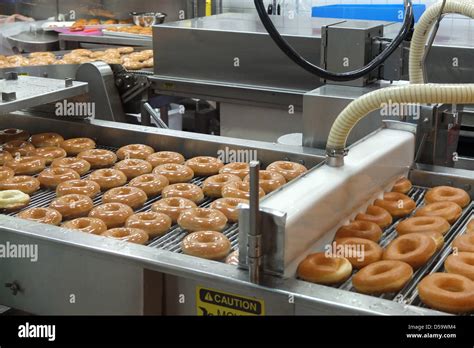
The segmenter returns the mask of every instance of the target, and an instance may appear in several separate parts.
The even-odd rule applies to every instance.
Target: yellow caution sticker
[[[196,297],[197,315],[200,316],[260,316],[265,315],[264,301],[259,299],[247,297],[197,286],[197,291]]]

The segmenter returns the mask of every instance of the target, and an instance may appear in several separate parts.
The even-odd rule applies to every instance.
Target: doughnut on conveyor
[[[333,239],[336,230],[390,186],[398,176],[408,173],[414,184],[432,186],[448,184],[464,188],[473,196],[474,177],[462,169],[437,174],[432,167],[413,166],[414,135],[409,132],[384,128],[353,146],[344,169],[326,167],[322,150],[295,147],[195,134],[95,120],[76,121],[54,118],[42,118],[16,113],[0,117],[0,129],[9,128],[25,129],[32,133],[58,132],[66,138],[85,136],[95,139],[102,148],[114,150],[123,145],[134,143],[148,144],[156,149],[178,151],[188,158],[200,155],[216,156],[218,150],[256,150],[263,167],[276,160],[289,160],[302,163],[311,169],[308,173],[265,198],[261,203],[264,250],[266,256],[264,262],[265,274],[258,285],[250,282],[245,260],[249,210],[242,211],[240,222],[227,228],[224,233],[228,236],[234,249],[239,247],[241,268],[181,254],[180,242],[186,233],[175,227],[165,236],[152,240],[145,247],[35,223],[0,214],[0,245],[38,245],[38,262],[25,259],[3,259],[0,283],[16,283],[21,290],[15,294],[8,288],[0,286],[0,303],[36,314],[134,314],[205,315],[211,309],[203,304],[202,294],[210,291],[222,295],[260,303],[259,311],[245,314],[289,315],[317,314],[321,315],[356,314],[430,315],[439,313],[421,305],[416,292],[416,284],[423,275],[443,268],[443,260],[450,252],[448,243],[430,263],[416,273],[412,281],[400,293],[378,297],[363,295],[353,291],[350,280],[338,288],[318,285],[296,279],[295,272],[298,262],[311,251],[319,250]],[[462,232],[474,212],[471,204],[448,234],[449,241]],[[52,198],[52,192],[41,191],[33,195],[31,206],[47,206]],[[420,204],[427,188],[415,186],[410,195]],[[382,243],[387,243],[394,238],[394,225],[385,231]],[[200,184],[203,178],[196,178],[195,183]],[[73,294],[76,302],[69,301]],[[141,210],[146,210],[151,201]]]

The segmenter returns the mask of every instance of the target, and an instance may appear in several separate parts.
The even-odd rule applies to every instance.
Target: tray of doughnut
[[[453,314],[474,314],[474,206],[468,193],[461,189],[445,186],[430,188],[412,186],[411,182],[405,178],[400,178],[392,188],[392,192],[388,192],[368,206],[365,212],[357,214],[352,222],[339,228],[331,245],[326,246],[325,251],[308,255],[298,266],[297,277],[303,280],[393,301],[407,305],[415,305]]]
[[[111,36],[126,37],[131,38],[152,37],[152,27],[130,26],[112,26],[106,28],[102,30],[103,35]]]
[[[90,19],[79,19],[75,21],[51,21],[45,22],[42,26],[43,31],[58,31],[62,32],[61,29],[67,29],[73,32],[83,31],[86,29],[102,29],[110,27],[115,27],[132,26],[134,22],[130,19],[105,19],[94,18]]]
[[[71,64],[80,64],[98,61],[102,61],[108,64],[119,64],[128,70],[140,70],[153,68],[154,64],[153,55],[153,50],[137,50],[132,47],[121,47],[102,50],[76,49],[61,55],[51,52],[37,52],[26,55],[0,56],[0,69],[7,68],[18,68],[32,66],[64,65]]]
[[[207,259],[226,262],[235,265],[238,261],[238,225],[239,205],[248,203],[250,186],[249,181],[249,164],[244,162],[226,163],[215,157],[203,156],[186,159],[181,153],[157,150],[145,144],[130,144],[117,149],[112,147],[97,145],[96,140],[84,137],[67,139],[56,133],[30,134],[26,131],[17,129],[0,130],[0,211],[5,214],[25,219],[124,241]],[[307,171],[303,164],[281,161],[272,163],[260,173],[260,197],[265,197]]]

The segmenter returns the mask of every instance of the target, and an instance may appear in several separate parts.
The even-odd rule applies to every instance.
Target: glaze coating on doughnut
[[[398,180],[397,180],[392,189],[392,192],[395,192],[404,194],[408,194],[412,188],[413,186],[411,182],[411,181],[406,178],[402,178]]]
[[[124,226],[126,221],[129,217],[133,215],[133,210],[127,205],[119,203],[107,203],[94,208],[90,212],[88,217],[97,218],[101,220],[106,224],[109,229]]]
[[[214,209],[204,208],[194,208],[182,212],[178,219],[178,223],[182,228],[191,232],[198,231],[216,231],[220,232],[224,229],[228,221],[224,214],[219,211]]]
[[[375,262],[369,265],[360,270],[353,278],[353,284],[358,292],[366,294],[375,294],[392,293],[400,291],[408,282],[413,277],[413,269],[409,264],[399,261],[394,261],[387,260]]]
[[[3,150],[7,151],[8,152],[14,156],[25,156],[29,153],[33,151],[34,151],[35,147],[30,143],[26,141],[17,140],[13,140],[8,142],[3,145]]]
[[[423,217],[421,216],[430,217],[441,217],[447,220],[451,224],[457,221],[462,214],[462,208],[458,205],[453,202],[444,201],[446,202],[442,202],[432,203],[427,205],[417,210],[415,214],[416,217]]]
[[[358,238],[367,239],[375,242],[379,241],[382,235],[382,231],[380,227],[376,224],[372,222],[366,221],[354,221],[347,225],[340,227],[337,232],[335,237],[336,239],[353,237]]]
[[[72,194],[60,197],[55,199],[51,202],[50,207],[60,212],[64,219],[72,219],[86,216],[90,212],[93,207],[93,202],[88,196],[75,194]]]
[[[176,152],[164,151],[160,151],[162,152],[157,152],[148,156],[146,159],[151,165],[155,168],[160,165],[172,163],[173,164],[184,164],[185,160],[185,158],[180,154]]]
[[[83,217],[84,218],[79,218],[66,222],[61,226],[64,228],[71,229],[90,234],[99,235],[103,233],[107,230],[107,225],[101,220],[97,218]]]
[[[352,265],[346,258],[340,257],[332,257],[328,256],[324,253],[315,253],[307,256],[299,265],[297,271],[298,277],[306,281],[319,284],[330,285],[338,284],[342,283],[348,279],[352,272]]]
[[[195,157],[186,161],[186,165],[191,168],[196,176],[209,176],[218,174],[221,169],[223,168],[224,164],[220,159],[212,157],[206,156],[198,156],[200,157]]]
[[[133,209],[137,209],[143,206],[148,199],[146,193],[142,190],[135,187],[119,187],[108,190],[110,191],[105,192],[102,199],[104,203],[120,203],[125,204],[129,206]]]
[[[43,187],[51,189],[56,189],[57,186],[62,183],[71,180],[77,180],[81,178],[78,173],[72,169],[67,168],[55,167],[51,167],[53,168],[48,168],[43,171],[39,174],[38,179]]]
[[[171,218],[165,214],[151,211],[152,212],[144,212],[135,214],[128,218],[126,222],[125,227],[132,228],[137,228],[143,230],[152,238],[163,235],[170,230],[172,222]]]
[[[238,176],[230,174],[220,174],[209,177],[204,181],[203,186],[203,191],[206,196],[214,198],[218,198],[222,197],[222,188],[227,184],[231,182],[240,182],[242,181]]]
[[[110,238],[128,242],[136,244],[144,245],[149,239],[148,234],[144,231],[139,229],[133,228],[115,228],[106,231],[100,235]]]
[[[59,147],[64,140],[64,138],[60,135],[56,133],[39,133],[41,134],[36,134],[31,136],[30,142],[36,147],[38,148],[47,147]]]
[[[370,264],[381,260],[383,255],[383,249],[376,243],[368,239],[354,238],[342,238],[336,240],[333,244],[333,248],[332,253],[338,256],[344,257],[352,264],[353,268],[358,269],[362,268]],[[345,254],[343,255],[339,254],[340,249]]]
[[[464,190],[447,186],[440,186],[431,189],[427,192],[425,196],[425,200],[428,204],[433,203],[446,201],[453,202],[457,204],[462,208],[466,207],[471,201],[469,194]]]
[[[128,160],[123,160],[115,164],[114,168],[123,172],[126,176],[128,180],[135,178],[142,175],[151,173],[153,168],[151,164],[144,160],[138,159],[126,159]]]
[[[29,176],[16,176],[0,182],[0,191],[9,190],[17,190],[29,195],[32,194],[40,189],[40,184],[39,180],[33,177]]]
[[[278,161],[269,165],[267,168],[268,171],[274,171],[279,173],[284,176],[287,182],[289,182],[293,180],[304,173],[308,171],[306,167],[300,164],[292,162],[286,161]]]
[[[93,172],[91,174],[89,177],[89,180],[96,182],[100,187],[102,191],[105,191],[113,188],[118,187],[125,185],[127,181],[127,177],[121,170],[111,169],[100,169]]]
[[[193,179],[194,173],[192,169],[187,166],[178,164],[169,163],[169,164],[160,165],[156,167],[153,171],[154,174],[163,175],[168,179],[170,184],[180,183],[184,183],[188,182]]]
[[[162,199],[152,205],[151,210],[155,212],[162,213],[169,216],[172,220],[173,223],[177,223],[179,216],[185,211],[191,209],[197,208],[197,205],[192,201],[188,199],[184,198],[177,197],[168,198]]]
[[[5,151],[0,151],[0,165],[2,165],[2,166],[8,161],[12,160],[13,158],[13,157],[9,152]]]
[[[118,159],[122,160],[129,159],[137,159],[146,160],[149,156],[155,152],[153,148],[147,145],[141,144],[131,144],[122,147],[117,151],[117,155]]]
[[[222,196],[225,198],[238,198],[250,200],[250,184],[247,182],[232,182],[227,184],[222,188]],[[259,197],[261,198],[265,196],[265,192],[260,186],[259,191]]]
[[[219,173],[222,174],[228,174],[235,175],[239,177],[243,180],[249,173],[250,169],[249,168],[249,164],[244,162],[234,162],[226,165],[220,169]]]
[[[30,135],[29,133],[23,130],[19,129],[11,128],[6,129],[0,130],[0,144],[15,140],[25,141],[29,139]]]
[[[39,173],[44,170],[46,166],[46,162],[43,158],[34,156],[28,156],[24,157],[15,158],[5,163],[5,166],[10,168],[14,170],[16,175],[34,175]]]
[[[239,218],[239,210],[238,208],[239,204],[249,204],[248,200],[237,198],[221,198],[211,203],[210,208],[218,210],[222,212],[227,218],[229,222],[233,223],[238,222]]]
[[[67,154],[65,150],[61,148],[57,147],[40,147],[42,148],[37,148],[32,151],[28,153],[28,156],[35,156],[43,158],[46,160],[46,164],[49,165],[56,159],[58,159],[65,158]]]
[[[162,197],[164,198],[179,197],[188,199],[196,203],[201,203],[204,199],[204,194],[202,190],[199,186],[193,184],[185,183],[179,183],[177,184],[173,184],[168,186],[163,189],[162,193]]]
[[[413,269],[417,269],[426,264],[431,257],[435,254],[437,247],[435,240],[431,236],[420,233],[411,233],[399,237],[390,243],[384,252],[383,259],[386,260],[393,260],[405,262],[410,265]]]
[[[13,177],[14,177],[15,173],[14,170],[8,167],[2,167],[4,166],[0,167],[0,182],[4,181]]]
[[[224,259],[229,253],[231,248],[231,244],[228,238],[223,233],[212,231],[200,231],[191,233],[184,238],[181,244],[183,253],[189,255],[201,258],[218,261]]]
[[[398,234],[403,235],[412,233],[416,233],[435,232],[445,235],[449,231],[451,227],[447,220],[441,217],[431,216],[433,217],[415,217],[409,218],[399,223],[396,228]]]
[[[84,151],[93,149],[97,146],[96,145],[95,141],[89,138],[74,138],[72,139],[64,140],[60,145],[67,153],[70,156],[75,156]]]
[[[389,226],[393,223],[393,219],[389,212],[383,208],[376,206],[372,205],[367,208],[366,214],[360,213],[355,217],[355,221],[365,221],[375,223],[381,228],[383,229]]]
[[[164,175],[155,174],[149,173],[151,174],[145,174],[140,176],[133,179],[129,182],[129,186],[134,187],[141,189],[146,193],[148,197],[153,197],[159,195],[165,187],[169,185],[169,181]]]
[[[404,217],[412,213],[416,208],[416,204],[414,200],[407,196],[403,194],[394,192],[384,193],[384,199],[377,199],[373,204],[384,209],[388,211],[392,216],[397,218]]]
[[[260,187],[264,190],[266,194],[268,194],[278,189],[286,184],[286,180],[283,175],[275,171],[259,171],[259,183]],[[244,182],[250,182],[250,174],[244,178]]]
[[[455,274],[445,273],[435,273],[427,276],[418,284],[418,290],[421,301],[428,306],[434,309],[455,314],[473,312],[474,310],[474,282],[463,276]]]
[[[19,218],[46,224],[52,225],[59,226],[62,220],[62,215],[57,210],[49,208],[33,208],[20,212],[18,215]]]
[[[236,250],[234,251],[228,255],[225,261],[225,263],[230,265],[237,266],[239,265],[239,252],[240,251]]]
[[[63,182],[58,185],[56,189],[56,193],[57,197],[64,196],[70,194],[78,194],[85,195],[91,198],[93,198],[100,193],[100,186],[95,182],[91,180],[83,180],[78,179],[74,180],[71,180]]]
[[[51,167],[56,168],[56,167],[63,168],[67,168],[75,170],[80,176],[84,175],[88,172],[89,172],[91,168],[90,163],[82,159],[73,157],[68,157],[66,158],[56,159],[52,162]]]
[[[117,162],[117,158],[116,154],[111,151],[107,150],[99,149],[93,149],[87,150],[82,152],[77,155],[77,157],[86,161],[90,164],[92,169],[96,169],[105,168],[113,166]]]

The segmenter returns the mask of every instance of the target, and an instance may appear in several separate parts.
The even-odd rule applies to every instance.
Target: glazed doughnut
[[[466,232],[469,233],[474,233],[474,220],[471,220],[468,224],[466,228]]]
[[[328,256],[324,253],[315,253],[307,256],[299,265],[297,271],[298,277],[306,281],[319,284],[330,285],[343,283],[345,281],[349,278],[352,272],[352,265],[346,258],[340,257],[332,257]]]
[[[441,250],[445,243],[444,237],[442,234],[435,232],[426,232],[423,234],[430,236],[435,242],[437,251]]]
[[[470,233],[471,234],[467,234],[459,236],[453,241],[452,247],[456,250],[460,252],[469,252],[474,253],[474,234]]]
[[[383,208],[376,206],[372,205],[367,208],[366,214],[360,213],[355,217],[355,221],[366,221],[375,223],[382,229],[383,229],[389,226],[393,223],[393,219],[389,212]]]
[[[427,205],[417,210],[415,214],[416,217],[441,217],[447,220],[451,224],[457,221],[462,214],[462,208],[454,202],[444,201],[446,202],[442,202],[432,203]]]
[[[366,294],[373,294],[394,293],[400,291],[406,285],[413,275],[413,270],[411,266],[405,262],[384,260],[373,263],[365,267],[355,274],[352,280],[354,286],[358,292]]]
[[[152,205],[151,210],[155,212],[162,213],[170,217],[173,223],[177,223],[177,221],[182,212],[191,209],[197,208],[197,205],[192,201],[188,199],[176,197],[162,199]]]
[[[229,254],[225,260],[225,263],[230,265],[237,266],[239,265],[239,252],[240,251],[236,250],[235,251]]]
[[[127,186],[135,187],[141,189],[145,192],[148,197],[153,197],[159,195],[165,187],[169,185],[169,180],[165,176],[156,174],[145,174],[131,180]]]
[[[235,162],[228,164],[221,168],[219,172],[221,174],[230,174],[238,176],[243,180],[249,174],[250,168],[249,170],[249,165],[248,163],[240,162]]]
[[[461,275],[448,273],[433,273],[424,278],[418,285],[419,296],[422,302],[433,309],[455,314],[460,313],[474,312],[474,282],[467,278]]]
[[[184,157],[180,154],[176,152],[164,151],[160,152],[157,152],[152,154],[146,158],[146,159],[154,168],[160,165],[171,163],[178,164],[183,164],[185,161]]]
[[[217,158],[206,156],[201,156],[199,157],[195,157],[186,161],[186,165],[191,168],[196,176],[209,176],[218,174],[220,170],[224,165],[222,161]]]
[[[60,212],[63,217],[67,220],[86,216],[91,211],[93,207],[93,203],[90,197],[83,195],[73,194],[63,196],[55,199],[51,202],[50,207]]]
[[[165,165],[160,165],[156,167],[153,171],[154,174],[163,175],[168,179],[170,184],[181,183],[188,182],[194,178],[194,173],[192,169],[187,166],[178,164],[163,164]]]
[[[390,193],[385,193],[383,199],[377,199],[374,204],[375,205],[384,209],[388,211],[392,216],[397,218],[404,217],[412,213],[416,208],[416,204],[414,200],[407,196],[403,194],[395,192],[388,192]]]
[[[355,237],[356,238],[368,239],[374,242],[378,242],[381,238],[382,234],[381,228],[376,224],[372,222],[366,221],[354,221],[347,225],[340,227],[335,235],[335,239]]]
[[[191,233],[184,238],[181,244],[181,247],[184,254],[206,259],[219,261],[224,259],[229,253],[231,249],[231,244],[228,238],[223,233],[212,231],[200,231]]]
[[[292,162],[286,161],[278,161],[269,165],[267,168],[268,171],[274,171],[279,173],[284,176],[287,182],[289,182],[308,171],[306,167],[300,164]]]
[[[42,148],[37,148],[27,154],[29,156],[33,156],[40,157],[45,159],[47,165],[50,165],[56,159],[58,159],[65,158],[67,155],[65,150],[61,148],[57,147],[40,147]]]
[[[88,56],[93,52],[87,49],[75,49],[71,51],[71,54],[79,56]],[[88,23],[88,25],[92,25],[99,24],[101,23],[97,23],[97,20],[90,20]],[[92,22],[93,21],[95,22]]]
[[[0,167],[0,182],[4,181],[13,177],[14,177],[15,173],[14,170],[8,167]]]
[[[119,203],[107,203],[94,208],[93,208],[89,214],[89,217],[96,218],[100,219],[106,224],[109,229],[124,226],[126,221],[129,217],[133,215],[133,210],[127,205]]]
[[[119,170],[125,174],[128,180],[135,178],[142,175],[151,173],[153,169],[151,164],[144,160],[138,159],[129,159],[127,160],[123,160],[117,163],[114,167],[115,169]]]
[[[130,144],[132,145],[127,145],[120,148],[117,152],[117,156],[120,160],[129,159],[137,159],[146,160],[149,156],[155,152],[153,148],[147,145],[139,144]]]
[[[73,170],[68,168],[63,168],[58,167],[54,168],[48,168],[43,171],[39,174],[38,179],[43,187],[51,189],[55,189],[61,183],[71,180],[75,180],[80,179],[79,174]]]
[[[232,182],[230,183],[225,185],[222,189],[222,196],[225,198],[238,198],[250,200],[250,184],[247,182]],[[265,196],[265,192],[260,186],[259,191],[259,197],[261,198]]]
[[[238,222],[239,218],[239,213],[238,204],[249,204],[248,200],[237,198],[222,198],[213,202],[210,206],[211,209],[215,209],[221,211],[227,218],[229,222],[233,223]]]
[[[170,217],[164,214],[155,212],[144,212],[133,215],[127,219],[125,226],[129,228],[135,228],[143,230],[152,238],[163,235],[171,228],[172,221]]]
[[[90,163],[82,159],[73,157],[66,157],[68,158],[63,158],[54,160],[51,165],[51,167],[56,168],[65,168],[72,169],[77,172],[80,176],[84,175],[88,172],[89,172],[91,168]]]
[[[360,269],[368,265],[381,260],[383,255],[383,249],[376,243],[368,239],[354,238],[342,238],[336,240],[333,244],[332,254],[335,255],[345,257],[352,265],[356,269]],[[344,251],[344,255],[339,255],[340,248]]]
[[[188,199],[196,203],[201,203],[204,199],[204,194],[202,190],[199,186],[193,184],[185,183],[179,183],[177,184],[173,184],[166,187],[162,190],[162,197],[164,198],[179,197]]]
[[[84,217],[82,218],[78,218],[67,222],[62,225],[63,228],[71,229],[90,234],[99,235],[103,233],[107,230],[107,225],[101,220],[97,218]]]
[[[413,186],[411,182],[411,181],[406,178],[402,178],[398,180],[397,180],[392,189],[392,192],[395,192],[404,194],[408,194],[412,188]]]
[[[119,170],[113,169],[100,169],[91,173],[88,179],[97,183],[100,187],[102,191],[105,191],[113,188],[122,186],[126,184],[127,178],[125,174]]]
[[[105,168],[113,166],[117,162],[117,158],[116,154],[111,151],[107,150],[97,149],[87,150],[79,153],[77,157],[86,161],[90,164],[93,169],[101,168]]]
[[[412,233],[416,233],[435,232],[445,235],[449,231],[451,227],[448,222],[448,221],[443,218],[434,216],[432,217],[415,217],[409,218],[401,222],[397,225],[396,230],[399,235],[404,235]]]
[[[230,174],[219,174],[210,177],[205,180],[203,184],[203,191],[206,196],[214,198],[218,198],[222,197],[222,189],[224,185],[233,182],[240,182],[242,181],[238,176]]]
[[[7,211],[13,211],[20,210],[24,208],[29,204],[30,200],[30,196],[18,190],[7,190],[3,191],[0,191],[0,210],[3,209]]]
[[[74,139],[69,139],[62,142],[60,146],[66,151],[69,156],[75,156],[84,151],[93,149],[97,146],[96,145],[95,141],[89,138],[72,138]]]
[[[143,68],[143,64],[141,62],[133,60],[127,59],[123,61],[123,67],[128,70],[140,70]]]
[[[13,158],[13,157],[9,152],[5,151],[0,151],[0,165],[2,165],[2,166],[8,161],[12,160]]]
[[[143,69],[144,68],[153,68],[154,66],[154,59],[152,58],[150,58],[142,62]]]
[[[132,47],[119,47],[118,49],[117,47],[117,52],[121,54],[129,54],[134,52],[134,48]]]
[[[110,191],[105,192],[102,199],[104,203],[120,203],[125,204],[129,206],[133,209],[137,209],[143,206],[148,199],[146,193],[142,190],[138,188],[134,187],[130,187],[119,187],[108,190]]]
[[[283,175],[275,171],[259,171],[259,183],[260,187],[264,190],[266,194],[268,194],[276,190],[286,184],[286,180]],[[244,178],[244,182],[250,182],[250,174]]]
[[[139,229],[133,228],[115,228],[106,231],[100,235],[109,238],[115,239],[132,243],[137,244],[143,245],[149,240],[148,234],[144,231]]]
[[[57,210],[49,208],[34,208],[23,211],[17,215],[22,219],[28,220],[51,225],[59,226],[62,220],[62,215]]]
[[[62,182],[57,186],[56,191],[56,196],[59,197],[71,194],[76,194],[85,195],[91,198],[93,198],[100,193],[100,186],[95,182],[91,180],[82,180],[71,180]]]
[[[464,190],[447,186],[441,186],[430,189],[426,194],[424,199],[428,203],[434,203],[447,201],[456,203],[462,208],[466,207],[471,201],[469,194]]]
[[[30,142],[36,147],[38,148],[45,147],[59,147],[64,140],[64,138],[60,135],[56,133],[43,133],[39,134],[36,134],[31,136]]]
[[[51,52],[33,52],[29,54],[30,57],[35,58],[43,57],[56,58],[55,54]]]
[[[224,214],[219,211],[214,209],[204,208],[193,208],[185,211],[181,213],[178,219],[178,224],[184,229],[191,232],[198,231],[222,231],[225,227],[228,221]]]
[[[383,259],[386,260],[393,260],[405,262],[410,265],[413,269],[417,269],[426,264],[431,257],[435,254],[437,247],[435,240],[429,235],[418,233],[410,233],[397,238],[388,245],[384,252]]]
[[[0,144],[15,140],[25,141],[29,139],[31,135],[27,132],[23,130],[12,128],[8,128],[10,129],[6,129],[0,130]]]
[[[29,195],[32,194],[40,189],[40,184],[39,180],[33,177],[29,176],[16,176],[0,182],[0,191],[7,190],[17,190]]]
[[[18,154],[21,156],[25,156],[29,153],[35,149],[35,147],[30,143],[26,141],[17,140],[13,140],[8,142],[3,145],[3,150],[7,151],[8,152],[14,156],[18,156]]]
[[[446,260],[444,264],[445,270],[449,273],[458,274],[466,277],[473,281],[474,281],[474,253],[466,252],[458,252],[460,253],[450,255]]]
[[[24,157],[16,158],[6,162],[4,165],[14,170],[16,175],[34,175],[44,170],[47,162],[43,158],[34,156],[28,156]]]

